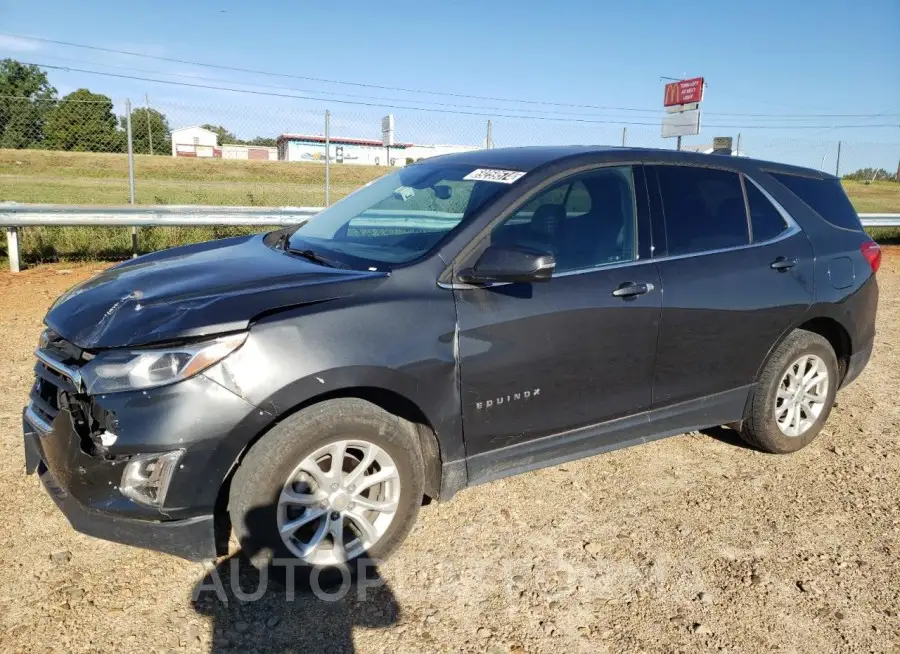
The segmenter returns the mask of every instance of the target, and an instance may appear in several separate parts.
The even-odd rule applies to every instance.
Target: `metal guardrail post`
[[[6,231],[7,235],[7,248],[11,272],[16,273],[20,272],[20,255],[18,237],[18,227],[14,226],[8,226]]]

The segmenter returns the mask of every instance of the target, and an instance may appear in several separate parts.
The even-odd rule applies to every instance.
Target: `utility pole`
[[[130,99],[125,100],[128,160],[130,199],[130,205],[135,205],[134,157],[132,127],[132,107]],[[138,257],[137,240],[137,232],[136,227],[132,226],[132,258]]]
[[[486,144],[486,149],[493,149],[492,130],[492,122],[490,119],[487,121]]]
[[[836,166],[835,175],[840,178],[840,165],[841,151],[842,143],[839,139],[837,151]]]
[[[145,94],[147,113],[147,126],[148,132],[149,154],[153,156],[153,147],[152,136],[151,121],[150,112],[149,95]]]
[[[623,127],[622,134],[622,147],[626,147],[627,135],[627,127]]]
[[[325,205],[326,207],[330,206],[330,124],[330,111],[326,109],[325,114]]]
[[[677,151],[681,151],[682,147],[682,137],[680,134],[678,137],[677,135],[676,147]]]
[[[741,149],[740,151],[741,143],[741,133],[738,133],[737,138],[737,146],[735,151],[734,156],[740,156],[741,154]]]

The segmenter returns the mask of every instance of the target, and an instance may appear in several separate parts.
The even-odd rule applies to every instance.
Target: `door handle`
[[[798,264],[798,260],[794,258],[790,259],[780,256],[773,261],[770,265],[771,268],[777,271],[786,271],[792,268]]]
[[[654,285],[651,283],[641,283],[627,282],[620,285],[617,289],[613,291],[612,295],[616,297],[627,298],[645,294],[654,290]]]

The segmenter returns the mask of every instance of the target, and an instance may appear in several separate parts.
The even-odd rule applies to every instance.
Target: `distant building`
[[[716,151],[713,144],[702,144],[698,145],[683,145],[681,150],[706,154],[714,154]],[[749,156],[743,151],[732,151],[730,156],[745,157]]]
[[[419,145],[408,143],[396,143],[388,149],[378,140],[338,137],[330,137],[328,155],[332,163],[360,165],[377,165],[400,167],[410,162],[438,155],[479,149],[473,146],[449,145]],[[297,162],[317,162],[324,163],[326,158],[325,137],[317,135],[283,134],[277,138],[278,159],[282,161]]]
[[[222,153],[218,146],[216,133],[212,131],[199,126],[193,126],[172,130],[171,134],[172,146],[172,157],[221,157]]]
[[[230,160],[271,160],[273,161],[278,159],[278,150],[276,147],[235,144],[223,144],[221,147],[221,155],[223,159]]]
[[[474,146],[456,145],[436,145],[411,145],[406,151],[406,157],[416,160],[448,154],[478,150],[483,148]]]

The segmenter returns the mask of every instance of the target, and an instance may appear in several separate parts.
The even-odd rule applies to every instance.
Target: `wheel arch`
[[[778,346],[793,332],[800,329],[815,333],[828,340],[834,350],[838,361],[839,373],[841,382],[846,374],[853,351],[853,343],[848,329],[838,318],[825,312],[809,314],[783,332],[780,337],[770,348],[757,370],[754,380],[758,379],[763,370],[768,363]]]
[[[240,445],[224,478],[220,483],[215,504],[217,547],[222,554],[226,551],[230,529],[228,518],[228,498],[232,479],[247,452],[276,425],[286,418],[306,408],[328,400],[342,398],[356,398],[368,401],[388,412],[398,416],[409,422],[416,431],[425,466],[425,480],[424,493],[428,500],[440,500],[444,473],[445,452],[431,421],[418,404],[396,389],[370,385],[335,388],[305,398],[292,405],[285,405],[268,423]]]

